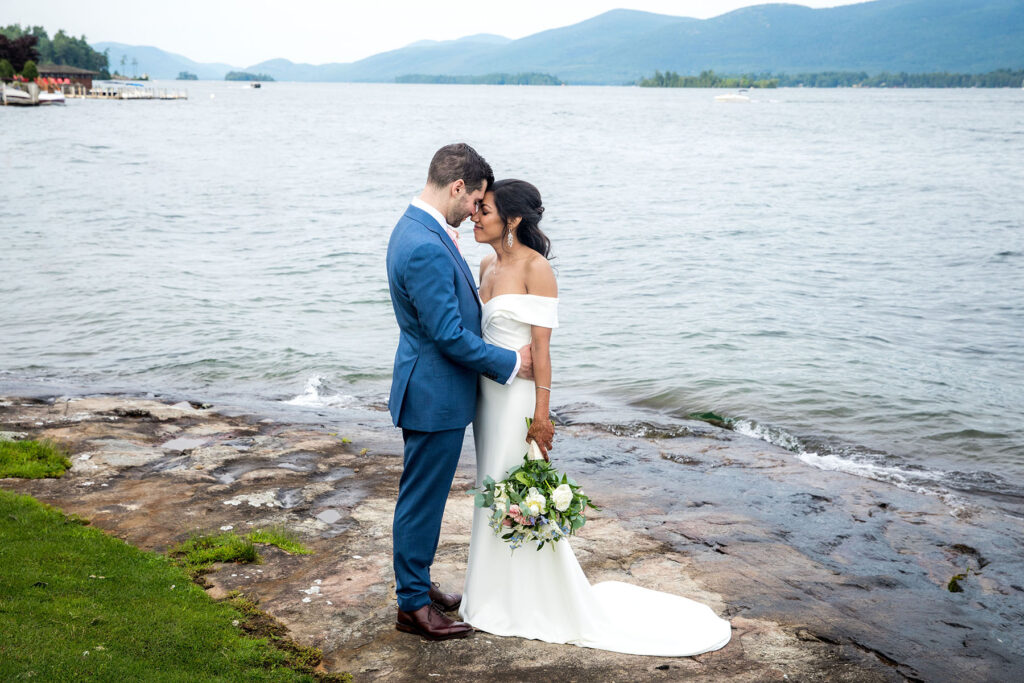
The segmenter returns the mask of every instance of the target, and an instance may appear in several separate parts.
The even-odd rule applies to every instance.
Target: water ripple
[[[5,187],[6,220],[0,226],[0,366],[8,375],[134,386],[144,391],[224,391],[273,399],[306,394],[308,378],[318,376],[339,396],[385,393],[397,336],[383,269],[389,229],[422,184],[426,160],[443,141],[437,131],[456,130],[486,155],[500,176],[526,177],[542,190],[547,208],[543,225],[554,242],[563,323],[553,337],[556,404],[591,399],[613,412],[629,404],[676,417],[711,411],[779,431],[842,461],[871,456],[903,471],[959,472],[977,488],[1024,483],[1024,279],[1021,274],[1024,181],[1019,107],[1000,92],[944,90],[909,99],[886,92],[779,90],[775,105],[722,111],[707,92],[643,92],[634,88],[460,88],[461,106],[451,107],[451,89],[424,86],[417,104],[406,103],[395,86],[358,84],[282,84],[259,95],[200,82],[189,101],[137,109],[88,100],[42,116],[23,116],[18,138],[0,135],[0,153],[14,182]],[[464,225],[462,243],[474,272],[484,252]],[[62,202],[40,201],[59,182]],[[23,154],[22,139],[33,139],[33,155]]]

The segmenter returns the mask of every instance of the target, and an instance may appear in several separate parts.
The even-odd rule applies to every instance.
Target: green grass
[[[32,478],[59,477],[71,466],[71,462],[64,451],[52,443],[32,441],[0,441],[0,478],[11,477]]]
[[[231,532],[216,535],[194,536],[180,544],[168,549],[168,555],[191,576],[195,577],[209,570],[213,563],[222,562],[259,563],[261,559],[253,543]]]
[[[215,602],[167,557],[139,550],[27,497],[0,491],[0,680],[81,681],[289,681],[348,680],[347,675],[326,678],[311,671],[320,658],[317,650],[298,647],[283,637],[283,627],[261,628],[255,615],[261,615],[265,625],[274,621],[243,601]],[[245,631],[262,636],[247,638]]]
[[[194,535],[184,542],[167,550],[168,555],[192,577],[197,577],[209,570],[213,564],[219,562],[260,563],[262,559],[255,546],[256,543],[274,545],[292,554],[309,554],[313,552],[301,545],[296,536],[282,527],[253,530],[243,537],[231,532],[208,535]]]
[[[291,554],[310,554],[313,552],[302,545],[297,536],[283,527],[277,526],[263,529],[254,530],[247,534],[246,538],[255,543],[273,545]]]

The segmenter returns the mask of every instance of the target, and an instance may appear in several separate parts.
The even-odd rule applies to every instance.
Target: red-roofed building
[[[40,78],[55,79],[53,80],[67,79],[70,84],[83,86],[87,90],[92,88],[92,82],[94,77],[100,75],[96,72],[67,65],[46,64],[42,64],[37,67]]]

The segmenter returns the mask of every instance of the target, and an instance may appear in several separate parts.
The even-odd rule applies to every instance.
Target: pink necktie
[[[459,244],[459,234],[457,230],[448,226],[444,226],[447,233],[461,255],[461,248]]]

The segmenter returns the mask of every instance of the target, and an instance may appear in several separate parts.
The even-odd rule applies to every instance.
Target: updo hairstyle
[[[544,211],[540,192],[536,187],[525,181],[514,179],[502,179],[493,184],[494,201],[498,214],[504,225],[502,239],[506,240],[510,231],[509,224],[513,218],[519,217],[520,221],[516,229],[516,238],[524,245],[536,251],[546,258],[549,258],[551,244],[549,239],[538,227]]]

